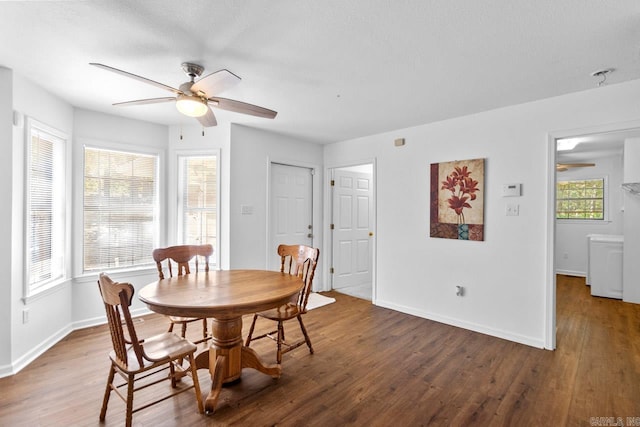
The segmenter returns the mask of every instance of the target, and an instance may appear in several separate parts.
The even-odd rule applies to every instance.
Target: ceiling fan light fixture
[[[176,108],[183,114],[192,117],[200,117],[205,115],[208,111],[208,107],[206,103],[200,98],[196,96],[186,95],[178,95],[176,102]]]

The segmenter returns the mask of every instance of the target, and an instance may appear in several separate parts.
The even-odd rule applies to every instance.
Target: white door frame
[[[326,254],[325,259],[332,260],[333,236],[330,229],[330,225],[332,220],[333,205],[332,190],[330,183],[333,170],[337,169],[370,164],[372,165],[372,200],[373,207],[372,230],[373,234],[372,241],[372,258],[371,262],[372,280],[372,304],[376,305],[377,291],[377,196],[377,171],[376,158],[325,165],[324,217],[326,219],[324,229],[324,242],[326,242]],[[323,275],[325,278],[323,290],[327,291],[331,289],[330,261],[323,264]]]
[[[307,168],[312,169],[312,216],[313,246],[320,249],[319,265],[323,265],[324,252],[323,235],[321,232],[323,222],[322,217],[322,169],[321,165],[297,161],[293,161],[290,159],[281,159],[277,157],[271,157],[267,156],[266,191],[266,208],[265,219],[266,241],[265,255],[264,264],[267,269],[269,265],[269,255],[277,249],[270,247],[271,237],[271,207],[270,203],[271,197],[271,166],[273,163],[287,166]],[[323,276],[322,271],[317,271],[314,277],[313,290],[324,290]]]
[[[556,149],[556,140],[570,137],[630,130],[640,128],[640,120],[616,123],[576,129],[548,132],[548,149],[547,196],[547,258],[546,262],[547,266],[546,273],[547,277],[545,291],[545,311],[544,344],[546,349],[552,350],[556,348],[556,298],[555,255],[555,208],[556,172],[555,167],[557,154]]]

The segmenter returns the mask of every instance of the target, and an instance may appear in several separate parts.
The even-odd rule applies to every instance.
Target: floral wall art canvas
[[[430,206],[430,237],[465,240],[484,241],[484,159],[472,159],[474,160],[455,161],[431,164],[431,174],[430,189],[431,193]]]

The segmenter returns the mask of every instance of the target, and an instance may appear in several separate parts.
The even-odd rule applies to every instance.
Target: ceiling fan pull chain
[[[202,135],[204,138],[205,135],[205,131],[203,126],[202,128]]]
[[[183,140],[183,136],[182,125],[180,127],[180,140]]]

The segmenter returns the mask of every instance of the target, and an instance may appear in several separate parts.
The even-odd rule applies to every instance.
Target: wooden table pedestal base
[[[196,360],[196,369],[209,369],[212,383],[211,390],[205,400],[205,411],[213,414],[223,384],[232,382],[240,379],[243,368],[251,368],[275,378],[279,378],[281,374],[281,364],[264,364],[258,355],[253,349],[243,346],[242,331],[242,316],[222,319],[212,319],[212,337],[210,348],[197,355]]]

